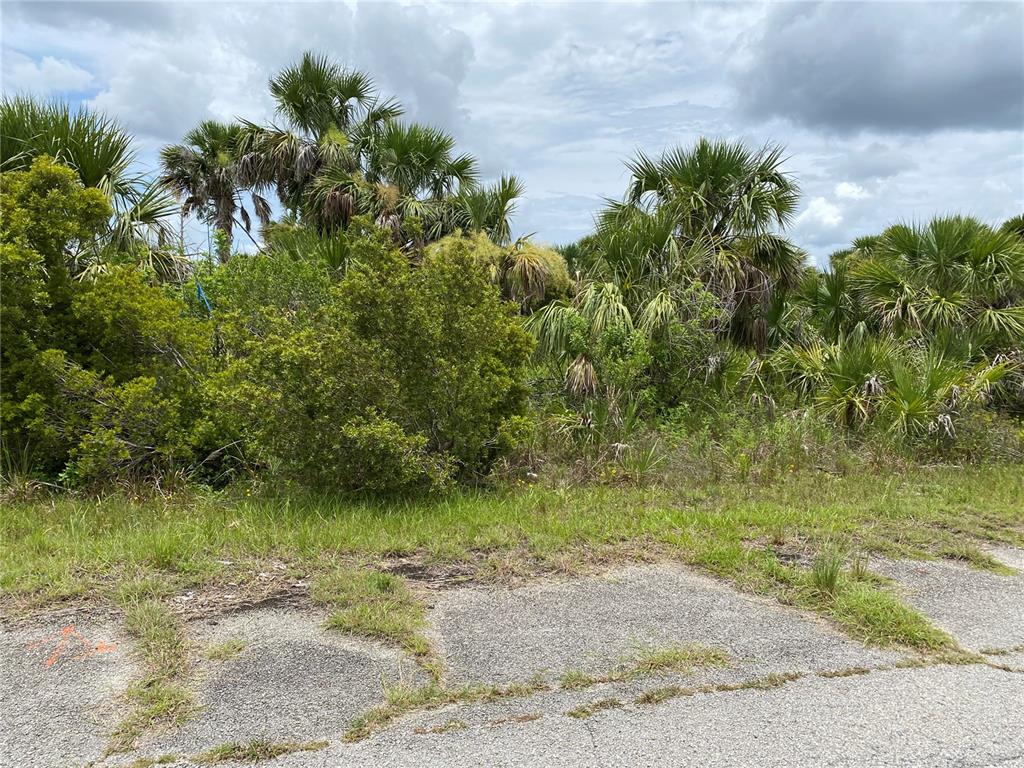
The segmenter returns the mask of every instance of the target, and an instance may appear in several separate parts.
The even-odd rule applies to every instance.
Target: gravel
[[[1011,648],[1024,644],[1024,573],[1006,576],[970,568],[964,564],[945,561],[885,561],[872,565],[873,569],[897,582],[905,600],[926,615],[937,625],[948,631],[966,648],[973,650],[992,648]],[[1023,565],[1024,552],[1006,549],[994,553],[1011,567]]]
[[[245,649],[235,657],[222,662],[206,661],[196,670],[198,697],[202,711],[179,729],[142,744],[147,754],[194,754],[228,742],[246,742],[261,739],[279,742],[323,739],[324,734],[342,732],[354,717],[383,701],[383,682],[420,684],[426,681],[421,669],[397,650],[372,642],[358,640],[322,629],[323,616],[307,612],[265,609],[221,617],[216,623],[198,627],[197,645],[204,648],[236,637],[245,643]]]
[[[101,757],[108,743],[107,734],[119,721],[122,713],[121,694],[138,673],[124,637],[114,624],[79,622],[65,616],[58,624],[18,629],[0,629],[0,765],[14,767],[69,765],[69,757],[81,762]]]
[[[739,664],[749,666],[752,673],[871,666],[895,661],[897,654],[862,647],[819,619],[736,591],[716,580],[675,565],[645,565],[625,568],[603,577],[539,584],[516,589],[460,589],[443,594],[431,614],[439,645],[455,680],[466,682],[518,682],[539,674],[556,678],[569,669],[602,672],[639,648],[696,643],[722,648]]]

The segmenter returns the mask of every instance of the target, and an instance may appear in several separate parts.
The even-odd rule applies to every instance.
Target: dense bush
[[[524,407],[526,391],[521,380],[532,342],[516,321],[514,306],[503,304],[468,244],[433,255],[417,268],[385,239],[367,239],[354,245],[346,275],[322,293],[298,295],[267,287],[261,299],[242,301],[224,317],[222,330],[228,364],[221,378],[220,401],[256,459],[305,481],[354,489],[444,485],[453,475],[487,470]],[[233,275],[224,285],[230,298],[232,282],[250,292],[263,275],[303,272],[286,254],[235,258],[227,268]]]
[[[160,481],[175,473],[214,477],[228,452],[296,479],[332,487],[375,490],[443,485],[454,477],[484,472],[518,432],[527,392],[521,380],[533,342],[518,323],[516,305],[503,301],[467,240],[415,264],[374,227],[347,231],[343,266],[272,242],[265,255],[235,257],[222,265],[200,267],[183,289],[151,283],[143,269],[113,266],[78,280],[71,278],[75,255],[105,223],[110,211],[99,191],[84,189],[69,169],[40,158],[29,171],[4,174],[3,285],[3,449],[10,453],[30,453],[33,471],[72,486],[95,486],[117,481]]]
[[[159,287],[148,284],[139,269],[114,267],[87,280],[72,280],[75,259],[105,225],[111,210],[99,190],[83,188],[72,171],[44,157],[36,159],[29,170],[4,174],[2,249],[3,315],[3,447],[6,452],[28,455],[34,470],[50,476],[59,474],[71,485],[154,477],[188,462],[213,439],[213,430],[205,421],[200,386],[209,364],[211,341],[209,324],[184,318],[185,305]]]
[[[104,116],[20,99],[0,101],[0,123],[26,150],[4,161],[0,239],[0,458],[18,457],[25,471],[73,487],[164,481],[177,476],[219,483],[242,466],[258,477],[332,488],[380,491],[438,487],[499,469],[513,474],[555,465],[575,479],[638,480],[660,466],[668,472],[770,479],[805,466],[837,473],[850,463],[895,464],[913,457],[944,460],[1020,459],[1024,433],[1024,244],[1020,216],[997,228],[960,215],[889,228],[833,255],[828,270],[817,270],[783,233],[797,209],[799,191],[775,146],[752,151],[739,143],[703,140],[653,159],[641,153],[629,165],[629,189],[597,215],[593,233],[557,250],[512,235],[510,220],[524,187],[512,176],[481,187],[472,157],[455,154],[452,137],[428,126],[398,123],[396,104],[376,105],[368,79],[309,54],[271,82],[287,126],[205,123],[162,154],[161,187],[129,174],[131,137]],[[187,260],[184,245],[169,243],[167,191],[214,227],[215,252]],[[254,255],[232,254],[234,225],[251,230],[250,209],[260,221],[262,244]],[[276,222],[266,192],[274,192],[288,213]],[[355,76],[358,88],[341,99],[329,92]]]

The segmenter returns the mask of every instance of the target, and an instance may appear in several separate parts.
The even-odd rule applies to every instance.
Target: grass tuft
[[[240,638],[235,637],[227,639],[223,642],[207,647],[203,652],[203,657],[208,660],[221,662],[229,660],[240,654],[246,648],[246,643]]]
[[[811,571],[811,582],[816,593],[825,597],[833,597],[838,589],[843,563],[843,558],[837,551],[827,550],[817,556],[813,563]]]
[[[131,710],[112,733],[108,754],[130,750],[144,731],[157,727],[181,724],[196,710],[194,695],[184,684],[190,670],[188,659],[189,645],[180,622],[167,606],[152,598],[125,606],[124,630],[135,639],[136,647],[147,673],[145,678],[130,685],[125,695]]]
[[[620,708],[624,706],[620,700],[613,698],[605,698],[577,708],[567,711],[566,714],[570,717],[581,719],[590,717],[601,711]]]
[[[213,748],[201,754],[195,758],[196,762],[203,764],[212,764],[226,762],[253,762],[272,759],[297,752],[316,751],[328,747],[328,742],[324,741],[298,742],[287,742],[277,743],[266,740],[256,740],[246,744],[230,743]]]
[[[325,626],[351,634],[395,643],[417,657],[428,657],[432,651],[430,643],[423,634],[426,623],[424,608],[413,596],[401,578],[390,574],[346,568],[323,574],[314,581],[311,591],[313,601],[333,608]]]
[[[883,646],[903,645],[919,651],[931,652],[954,649],[956,644],[949,635],[933,625],[919,612],[908,606],[891,593],[867,584],[858,583],[849,585],[832,597],[827,612],[852,636],[866,643]]]

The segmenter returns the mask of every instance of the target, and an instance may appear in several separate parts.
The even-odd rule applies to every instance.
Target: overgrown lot
[[[71,599],[99,606],[152,597],[160,599],[187,591],[229,592],[264,599],[297,583],[303,600],[308,584],[319,597],[318,583],[347,594],[343,607],[378,604],[381,592],[387,597],[383,611],[347,628],[370,630],[394,611],[406,618],[390,635],[398,640],[417,629],[416,603],[395,599],[396,591],[464,580],[505,581],[545,574],[571,573],[626,559],[670,559],[688,562],[750,590],[823,612],[864,640],[936,647],[943,642],[921,619],[912,615],[870,571],[870,556],[955,558],[982,568],[997,567],[984,548],[999,543],[1024,546],[1024,472],[1019,465],[918,469],[880,475],[861,470],[843,478],[822,472],[798,473],[766,485],[737,480],[696,485],[598,486],[579,488],[522,487],[498,491],[464,490],[431,499],[385,501],[323,496],[241,497],[227,493],[189,493],[145,500],[116,496],[97,501],[59,496],[5,505],[2,526],[3,563],[0,577],[7,609],[19,611]],[[391,576],[346,591],[338,586],[379,571]],[[269,573],[276,579],[267,589],[259,575]]]

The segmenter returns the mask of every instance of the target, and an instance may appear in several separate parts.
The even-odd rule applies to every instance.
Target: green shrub
[[[380,235],[351,242],[349,266],[342,280],[330,286],[322,298],[283,307],[272,303],[228,313],[222,327],[229,367],[219,380],[219,401],[256,459],[302,481],[341,488],[384,490],[445,484],[452,474],[485,471],[515,432],[513,419],[525,409],[524,367],[532,345],[515,316],[515,307],[503,303],[467,243],[434,255],[417,268]],[[248,258],[247,274],[266,275],[269,267],[258,256]]]
[[[425,257],[428,261],[453,250],[468,249],[474,259],[484,267],[492,282],[500,288],[504,297],[519,304],[524,311],[529,312],[550,301],[568,298],[573,285],[565,260],[559,252],[552,248],[524,239],[509,246],[498,246],[481,231],[470,235],[454,233],[426,247]]]

